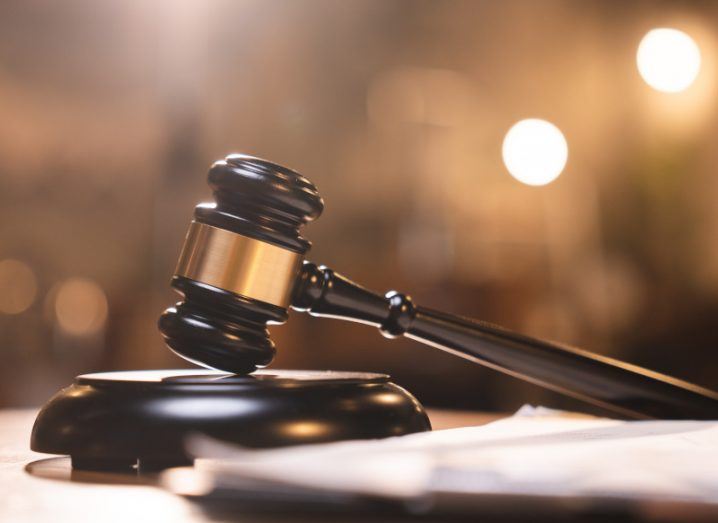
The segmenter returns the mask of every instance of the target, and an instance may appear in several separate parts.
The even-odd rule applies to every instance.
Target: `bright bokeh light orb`
[[[0,260],[0,313],[9,314],[18,314],[23,312],[29,308],[34,301],[37,291],[37,282],[34,274],[30,267],[21,261],[10,259]]]
[[[535,186],[545,185],[555,180],[562,172],[566,164],[568,156],[568,147],[564,136],[560,130],[550,122],[539,119],[526,119],[518,122],[510,128],[503,141],[502,154],[504,163],[510,174],[516,179],[525,184]]]
[[[698,46],[690,36],[679,30],[667,28],[660,28],[649,31],[640,42],[637,53],[637,66],[640,74],[647,84],[658,91],[672,93],[683,91],[692,85],[700,71],[701,63],[701,55]]]
[[[76,336],[84,336],[94,334],[103,328],[107,319],[108,307],[106,296],[101,287],[91,280],[80,278],[71,278],[60,284],[56,294],[54,306],[57,322],[63,331]]]

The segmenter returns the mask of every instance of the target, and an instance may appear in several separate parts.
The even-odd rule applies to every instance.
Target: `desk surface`
[[[193,503],[155,487],[145,480],[113,474],[91,473],[70,474],[69,459],[50,456],[29,451],[29,436],[36,412],[32,410],[0,410],[0,522],[16,523],[33,522],[86,522],[111,521],[126,522],[165,521],[176,523],[206,521],[286,521],[288,516],[256,515],[209,516]],[[496,418],[484,414],[463,412],[429,411],[434,429],[484,424]],[[291,521],[315,521],[312,516],[291,517]]]
[[[261,512],[238,509],[212,511],[154,486],[154,477],[92,472],[72,472],[68,458],[44,455],[28,450],[29,438],[36,410],[0,410],[0,523],[55,522],[168,522],[177,523],[210,521],[219,522],[274,523],[305,523],[328,522],[355,523],[373,520],[389,523],[393,521],[408,522],[407,516],[345,513],[321,515],[303,512]],[[542,511],[541,521],[567,520],[576,521],[614,521],[618,514],[620,521],[682,521],[718,522],[718,516],[713,509],[706,512],[705,507],[668,503],[660,503],[616,513],[591,510],[587,513],[585,506],[571,502],[568,507],[556,509],[552,503],[548,512]],[[516,519],[516,506],[525,505],[525,500],[503,501],[498,510],[486,510],[489,500],[479,501],[483,517],[461,518],[466,521],[510,523],[514,521],[537,523],[538,513],[531,512],[528,518]],[[479,413],[429,410],[434,429],[481,425],[498,417]],[[423,523],[446,521],[446,517],[423,517],[419,520]]]

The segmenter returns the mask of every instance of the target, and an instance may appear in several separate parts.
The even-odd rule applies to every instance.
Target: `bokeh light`
[[[647,84],[656,90],[669,93],[675,93],[685,90],[693,84],[700,70],[701,64],[701,55],[698,46],[690,36],[679,30],[668,28],[658,28],[648,32],[640,42],[637,53],[637,66],[640,74]]]
[[[503,142],[502,154],[504,163],[510,174],[515,178],[525,184],[535,186],[545,185],[556,179],[562,172],[566,164],[568,156],[568,146],[563,134],[556,126],[547,121],[539,119],[526,119],[518,122],[507,132]]]
[[[106,296],[101,287],[92,281],[84,278],[71,278],[60,284],[55,296],[54,310],[57,322],[61,329],[71,335],[82,336],[94,334],[103,328],[107,318],[108,308]]]
[[[11,259],[0,260],[0,313],[9,314],[18,314],[25,311],[31,306],[35,299],[37,291],[37,285],[35,276],[31,268],[21,261]]]

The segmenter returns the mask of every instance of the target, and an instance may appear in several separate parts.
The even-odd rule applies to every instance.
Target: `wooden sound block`
[[[31,437],[31,450],[44,453],[70,455],[74,469],[119,470],[137,468],[150,471],[192,462],[185,449],[185,439],[190,434],[205,434],[223,441],[253,448],[266,448],[354,439],[373,439],[431,430],[428,418],[422,406],[410,393],[389,381],[389,376],[381,374],[317,371],[261,370],[247,376],[237,376],[217,371],[193,370],[159,370],[100,373],[78,376],[71,386],[60,391],[45,405],[36,418]]]

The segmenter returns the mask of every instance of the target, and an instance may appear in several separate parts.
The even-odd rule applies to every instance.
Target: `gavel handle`
[[[388,337],[404,336],[524,380],[610,410],[624,417],[638,419],[718,419],[718,393],[683,381],[623,362],[564,345],[532,338],[486,323],[446,314],[414,305],[409,297],[393,291],[381,296],[365,289],[326,267],[305,262],[292,298],[292,308],[318,316],[349,320],[376,326]]]

